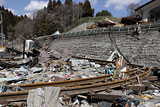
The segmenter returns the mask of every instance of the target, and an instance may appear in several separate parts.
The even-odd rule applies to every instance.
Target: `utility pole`
[[[1,19],[0,23],[1,25],[1,32],[3,35],[3,19],[2,12],[4,11],[0,11],[0,15]]]
[[[3,16],[2,15],[3,11],[0,11],[0,22],[1,28],[1,32],[2,42],[1,40],[3,46],[5,44],[3,42],[5,41],[5,37],[2,36],[4,36],[3,29]]]

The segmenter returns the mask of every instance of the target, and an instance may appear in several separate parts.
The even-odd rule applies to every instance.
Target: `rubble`
[[[137,17],[125,17],[121,19],[121,23],[127,25],[131,25],[139,23],[142,19],[143,18]]]
[[[22,52],[12,60],[0,61],[4,63],[0,65],[2,67],[0,73],[0,84],[1,82],[0,96],[4,93],[8,93],[12,92],[13,94],[19,92],[24,93],[25,96],[28,92],[27,102],[20,102],[22,103],[12,102],[3,106],[15,105],[19,107],[25,106],[32,107],[39,107],[44,106],[53,107],[54,104],[57,107],[63,107],[67,106],[76,107],[120,107],[132,107],[136,106],[143,107],[150,105],[151,106],[157,106],[160,102],[155,102],[156,99],[160,98],[160,92],[155,81],[159,79],[155,76],[150,76],[146,78],[141,78],[140,76],[148,73],[151,70],[144,67],[136,67],[128,66],[123,56],[120,55],[118,51],[114,51],[107,61],[103,61],[86,58],[80,58],[72,57],[68,50],[65,50],[61,53],[55,50],[49,50],[45,47],[44,49],[33,51],[33,49],[29,49],[29,53],[33,55],[25,54],[29,57],[22,60]],[[106,92],[99,94],[89,89],[87,90],[83,87],[94,88],[95,84],[101,85],[106,84],[104,88],[97,88],[97,90],[102,90]],[[49,87],[53,84],[49,84],[47,88],[47,84],[54,82],[58,84],[62,83],[59,87]],[[117,85],[118,89],[111,87],[113,82],[115,85],[118,81],[122,81],[121,85]],[[37,89],[29,90],[27,91],[25,87],[28,87],[36,85]],[[75,89],[78,88],[84,88],[84,92],[81,92],[81,90],[73,91],[73,95],[71,91],[66,91],[69,90]],[[127,84],[127,79],[129,83],[129,78],[134,79],[134,82]],[[69,81],[74,83],[67,84]],[[112,84],[107,87],[108,83]],[[69,92],[64,94],[65,91]],[[34,54],[35,52],[40,54]],[[39,88],[43,86],[45,88]],[[7,94],[4,95],[7,97]],[[106,77],[103,79],[102,77]],[[137,82],[138,84],[134,84]],[[45,87],[42,85],[46,85]],[[146,70],[147,72],[143,71]]]
[[[95,22],[98,27],[110,27],[115,25],[115,23],[107,18],[106,19],[98,21]]]
[[[38,64],[37,62],[36,66],[32,67],[29,65],[18,64],[20,63],[16,61],[13,63],[15,64],[11,63],[8,68],[8,66],[6,66],[6,62],[5,61],[5,66],[1,65],[0,66],[4,67],[5,72],[1,71],[1,74],[3,78],[0,79],[1,80],[0,82],[7,81],[18,81],[11,84],[25,84],[41,82],[50,82],[55,80],[56,81],[57,81],[59,77],[59,80],[70,80],[84,78],[93,77],[103,75],[105,75],[105,67],[100,67],[102,66],[93,62],[87,61],[89,60],[71,58],[69,53],[68,50],[64,50],[64,52],[62,53],[60,53],[54,50],[52,50],[49,52],[42,50],[39,55],[38,60]],[[30,61],[30,60],[23,59],[24,61],[24,63]],[[19,81],[22,79],[23,79],[23,81]],[[7,64],[9,63],[8,61]],[[12,66],[10,65],[13,64]]]

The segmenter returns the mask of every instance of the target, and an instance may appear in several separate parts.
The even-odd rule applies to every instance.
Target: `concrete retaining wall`
[[[131,63],[144,65],[147,66],[159,66],[160,60],[160,32],[158,31],[145,31],[147,32],[142,32],[139,36],[140,40],[138,40],[130,35],[124,34],[126,33],[121,34],[117,33],[112,34],[112,37],[115,41],[122,53],[128,58]],[[112,43],[110,39],[108,34],[99,34],[95,35],[81,36],[76,37],[62,38],[58,38],[53,40],[50,46],[51,48],[57,50],[61,52],[65,49],[68,49],[72,54],[73,55],[82,56],[86,56],[90,58],[102,59],[104,60],[108,58],[111,54],[112,51],[116,49]],[[43,41],[42,43],[47,43],[47,41],[45,42]]]

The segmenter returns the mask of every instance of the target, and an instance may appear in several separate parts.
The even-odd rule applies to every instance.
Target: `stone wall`
[[[139,36],[140,40],[138,40],[134,37],[125,33],[113,33],[111,36],[114,40],[121,51],[128,59],[131,63],[143,65],[148,66],[159,66],[160,60],[160,33],[157,31],[144,31],[146,32],[142,32]],[[74,37],[64,38],[58,38],[53,40],[50,46],[51,48],[61,52],[65,49],[67,49],[73,54],[71,55],[80,56],[86,56],[90,58],[101,59],[105,60],[110,56],[112,51],[116,49],[112,43],[110,39],[108,34],[106,33],[107,34],[102,34],[83,36]],[[42,43],[48,43],[46,42],[48,41],[44,42]]]

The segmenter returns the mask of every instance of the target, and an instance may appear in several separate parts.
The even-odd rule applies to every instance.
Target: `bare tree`
[[[59,5],[55,6],[53,10],[48,11],[45,9],[39,10],[36,14],[35,12],[34,19],[34,23],[35,21],[34,28],[34,33],[38,36],[48,35],[53,33],[58,30],[58,31],[63,32],[65,31],[67,26],[69,26],[82,16],[82,7],[79,7],[81,6],[77,4],[74,4],[70,5]],[[45,16],[45,24],[46,26],[47,24],[48,28],[45,27],[45,28],[43,26],[44,24],[40,24],[43,22],[42,19],[44,20],[43,16]],[[43,28],[44,28],[45,29],[41,29]],[[43,32],[46,31],[48,32]],[[39,32],[41,33],[38,33]]]
[[[25,19],[19,22],[15,27],[15,34],[18,38],[19,37],[27,39],[31,39],[29,38],[33,37],[33,20],[28,18],[25,18]]]
[[[131,16],[135,15],[135,9],[137,9],[140,5],[137,3],[132,3],[130,4],[129,4],[127,8],[128,12],[128,15]]]

